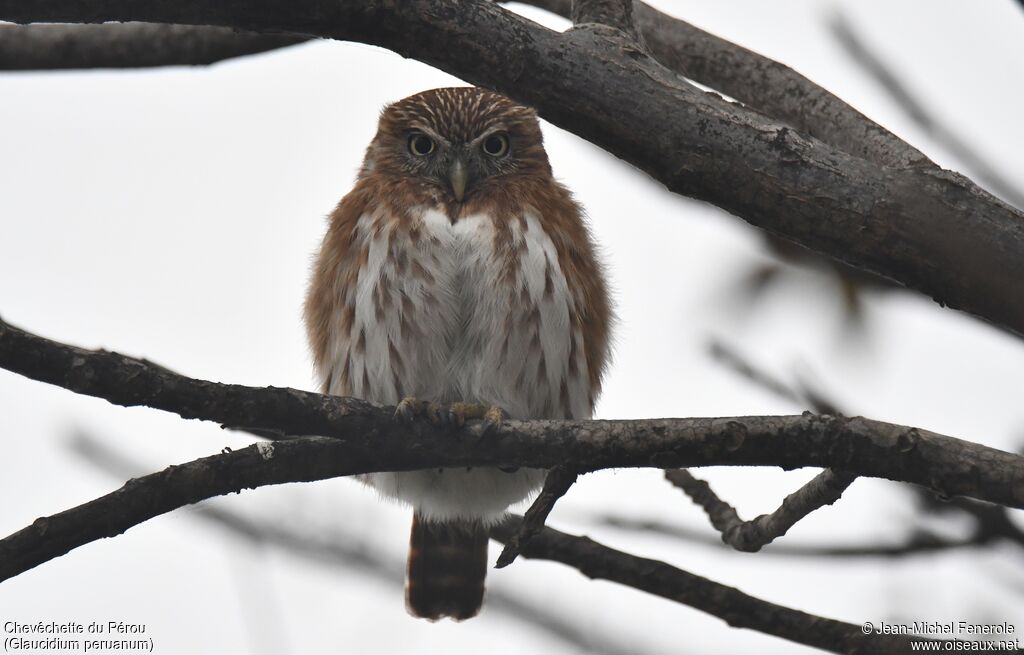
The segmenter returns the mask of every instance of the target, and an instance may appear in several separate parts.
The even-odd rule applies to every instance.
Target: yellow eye
[[[489,136],[483,141],[482,148],[485,153],[493,157],[503,157],[509,152],[509,140],[507,135],[503,133],[496,133]]]
[[[408,142],[408,148],[411,153],[417,156],[425,156],[430,154],[434,150],[435,146],[433,140],[429,137],[420,133],[410,135]]]

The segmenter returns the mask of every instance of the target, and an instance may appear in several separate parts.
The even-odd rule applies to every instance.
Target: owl
[[[395,416],[407,418],[428,405],[433,419],[460,422],[480,408],[491,423],[505,416],[520,419],[589,419],[607,361],[611,314],[604,276],[580,208],[565,187],[554,180],[535,112],[493,92],[470,87],[431,89],[385,107],[353,188],[335,208],[315,262],[305,305],[305,321],[322,392],[399,406]],[[482,604],[487,563],[487,527],[502,518],[508,507],[527,498],[543,482],[543,470],[478,467],[367,474],[360,478],[383,495],[412,505],[413,516],[406,584],[406,607],[416,617],[465,619],[476,615]]]

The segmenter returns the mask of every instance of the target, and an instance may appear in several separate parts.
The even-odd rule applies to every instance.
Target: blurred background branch
[[[1024,190],[1005,176],[999,168],[978,152],[975,145],[961,135],[961,130],[951,126],[937,114],[935,108],[942,105],[924,101],[912,90],[912,86],[881,53],[868,44],[851,20],[836,8],[827,22],[837,42],[860,68],[886,91],[899,108],[939,145],[963,163],[969,173],[973,174],[980,183],[1002,199],[1018,208],[1024,208]]]

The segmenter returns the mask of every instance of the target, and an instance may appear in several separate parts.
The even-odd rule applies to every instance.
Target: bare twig
[[[913,121],[951,154],[961,161],[968,171],[973,173],[981,184],[1009,203],[1019,208],[1024,208],[1024,190],[1005,176],[954,129],[941,119],[928,104],[918,98],[903,78],[878,54],[870,48],[858,34],[855,27],[842,12],[835,10],[827,24],[839,43],[854,62],[880,85],[906,114]]]
[[[242,32],[222,27],[136,23],[115,23],[95,25],[0,25],[0,70],[32,70],[126,68],[180,65],[207,65],[231,58],[268,51],[307,41],[308,37]]]
[[[319,454],[319,477],[458,466],[489,466],[547,468],[563,465],[582,471],[614,467],[672,468],[719,465],[763,465],[793,468],[812,466],[919,484],[948,497],[964,495],[1014,507],[1024,507],[1024,457],[919,429],[866,419],[816,415],[585,421],[505,421],[483,445],[468,430],[461,440],[425,421],[403,426],[393,421],[393,410],[353,398],[343,398],[284,388],[257,388],[192,379],[117,353],[81,349],[39,337],[0,321],[0,368],[125,406],[147,406],[236,428],[260,430],[271,435],[321,435],[332,439],[294,439]],[[262,446],[282,451],[290,442],[280,440]]]
[[[810,388],[805,384],[799,383],[795,386],[791,386],[752,364],[734,348],[717,339],[712,339],[709,344],[709,352],[713,358],[756,385],[800,406],[804,406],[815,413],[837,416],[849,415],[820,390]]]
[[[673,567],[663,562],[642,558],[606,547],[588,538],[569,535],[546,527],[523,547],[523,557],[557,561],[576,568],[589,578],[613,581],[686,605],[720,618],[732,626],[752,629],[835,653],[871,653],[875,655],[909,652],[911,638],[906,636],[863,634],[860,626],[824,618],[770,603],[748,595],[738,590]],[[515,518],[492,529],[491,536],[506,543],[517,535],[521,520]]]
[[[228,3],[169,3],[156,0],[96,0],[87,6],[76,0],[0,0],[0,19],[18,22],[87,22],[136,20],[158,23],[202,24],[348,40],[381,46],[428,63],[475,84],[495,89],[539,110],[540,115],[628,161],[677,192],[716,204],[756,225],[818,251],[932,296],[945,305],[966,311],[1024,335],[1024,303],[1019,303],[1019,290],[1024,283],[1024,214],[978,188],[967,179],[920,160],[903,167],[880,166],[798,131],[760,113],[701,91],[636,47],[635,42],[616,30],[578,29],[558,34],[486,0],[446,1],[441,12],[435,0],[303,0],[262,2],[256,5]]]
[[[969,515],[975,522],[974,534],[966,540],[946,542],[927,533],[917,533],[909,537],[907,548],[911,550],[917,548],[926,549],[986,544],[998,540],[1006,540],[1024,546],[1024,532],[1010,519],[1008,508],[968,499],[944,499],[938,502],[927,488],[916,488],[917,495],[925,510],[935,513],[951,510]],[[749,381],[781,397],[809,407],[814,412],[841,416],[849,412],[820,390],[803,383],[791,387],[754,365],[733,349],[714,339],[710,346],[712,356],[741,375]]]
[[[926,530],[918,529],[903,537],[900,543],[853,545],[848,546],[830,545],[776,544],[761,551],[762,555],[782,556],[798,558],[814,557],[833,558],[897,558],[990,545],[998,541],[999,537],[977,529],[968,537],[956,539],[947,538]],[[704,531],[658,520],[633,518],[624,516],[601,515],[593,518],[595,523],[617,529],[651,534],[676,539],[681,539],[703,546],[734,549],[723,541],[720,534],[714,536]]]
[[[834,503],[857,476],[830,470],[824,471],[798,490],[784,499],[779,509],[770,514],[760,516],[750,521],[740,519],[734,508],[720,499],[705,481],[697,479],[684,469],[665,471],[665,478],[683,491],[708,514],[712,524],[721,534],[724,542],[743,552],[756,552],[785,533],[801,519],[819,508]]]
[[[546,520],[558,499],[565,495],[578,478],[579,472],[564,466],[557,466],[548,471],[542,490],[525,514],[524,520],[517,535],[507,542],[496,563],[494,568],[503,568],[511,564],[517,557],[521,551],[521,547],[543,528]]]

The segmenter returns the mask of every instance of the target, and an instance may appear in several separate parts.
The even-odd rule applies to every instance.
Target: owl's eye
[[[408,148],[411,153],[417,156],[425,156],[430,154],[434,150],[435,146],[434,141],[429,137],[423,134],[414,134],[409,137],[408,144]]]
[[[509,143],[508,136],[503,133],[497,133],[489,136],[485,139],[482,145],[483,151],[487,154],[493,157],[502,157],[508,153],[509,149]]]

